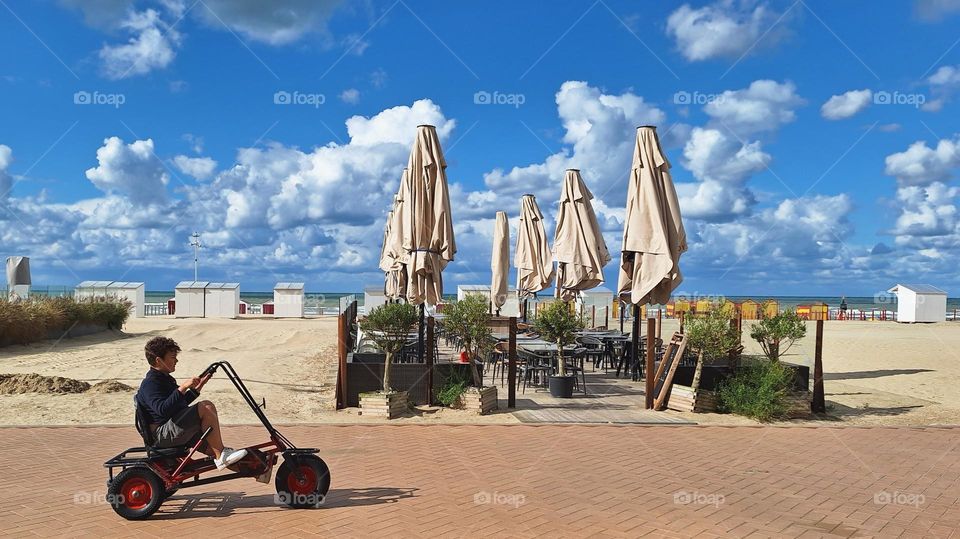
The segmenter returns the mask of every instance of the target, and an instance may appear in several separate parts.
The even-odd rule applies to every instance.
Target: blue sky
[[[246,290],[268,290],[275,281],[304,280],[311,291],[357,290],[382,280],[376,268],[384,221],[418,122],[437,124],[447,156],[459,251],[445,278],[448,293],[461,283],[487,283],[494,212],[506,209],[515,230],[521,193],[534,192],[551,226],[564,168],[579,167],[596,197],[596,207],[611,253],[618,253],[633,126],[656,122],[673,167],[690,243],[681,291],[693,294],[873,294],[897,282],[922,281],[957,290],[956,257],[960,248],[956,177],[960,156],[955,97],[960,90],[959,1],[949,0],[896,1],[876,10],[871,2],[536,2],[514,3],[241,1],[1,1],[0,12],[0,255],[30,255],[35,283],[70,285],[85,279],[143,280],[149,289],[167,289],[193,274],[187,236],[195,229],[203,234],[201,278],[240,281]],[[476,104],[475,93],[486,92],[508,104]],[[304,104],[276,104],[276,92],[286,92]],[[610,288],[616,285],[616,258],[605,270]]]

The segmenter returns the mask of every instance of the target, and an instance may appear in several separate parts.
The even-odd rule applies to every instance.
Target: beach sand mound
[[[133,391],[135,388],[115,380],[108,379],[97,383],[90,387],[89,391],[93,393],[113,393]]]
[[[81,393],[91,389],[89,383],[73,379],[54,376],[50,377],[32,373],[26,374],[0,374],[0,394],[17,394],[32,393],[55,394]]]

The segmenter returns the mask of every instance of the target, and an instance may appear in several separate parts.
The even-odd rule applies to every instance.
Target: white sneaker
[[[219,459],[214,459],[214,462],[218,470],[222,470],[228,466],[235,463],[243,458],[247,455],[247,449],[235,450],[231,448],[224,447],[224,448]]]

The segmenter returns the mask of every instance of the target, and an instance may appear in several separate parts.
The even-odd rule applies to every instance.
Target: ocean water
[[[774,296],[758,295],[756,296],[732,296],[707,298],[715,300],[724,299],[736,302],[752,299],[761,302],[772,299],[778,301],[781,310],[794,308],[799,305],[807,305],[813,303],[825,303],[832,309],[838,309],[842,299],[838,296]],[[305,297],[305,307],[337,308],[342,300],[348,301],[350,296],[354,296],[361,307],[364,302],[363,292],[306,292]],[[896,299],[892,294],[883,294],[875,296],[846,296],[847,308],[852,310],[895,309]],[[62,286],[36,286],[31,289],[31,294],[43,296],[52,296],[73,295],[73,288]],[[273,291],[262,291],[246,292],[241,289],[241,300],[253,305],[257,305],[273,300]],[[174,297],[174,291],[145,291],[145,303],[165,303]],[[947,311],[960,310],[960,298],[947,298]],[[446,294],[443,298],[447,301],[455,300],[456,294]],[[546,294],[539,299],[549,299],[553,294]],[[692,301],[699,298],[687,297],[683,298]]]

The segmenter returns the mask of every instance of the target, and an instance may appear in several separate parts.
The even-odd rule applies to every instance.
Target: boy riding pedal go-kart
[[[224,361],[213,363],[197,377],[178,385],[170,374],[175,370],[180,349],[172,339],[157,337],[147,343],[145,354],[151,367],[135,397],[135,423],[145,445],[128,449],[103,464],[109,469],[108,498],[115,512],[127,519],[147,519],[177,489],[251,476],[267,483],[273,468],[282,454],[284,459],[275,478],[278,501],[297,508],[317,507],[322,503],[330,485],[329,470],[314,448],[298,448],[271,425],[263,411],[266,403],[258,404],[230,364]],[[270,441],[238,450],[223,446],[216,408],[209,400],[192,405],[201,388],[221,368],[269,433]],[[229,468],[233,473],[201,478],[200,474]],[[198,451],[210,455],[205,458],[193,458]]]

